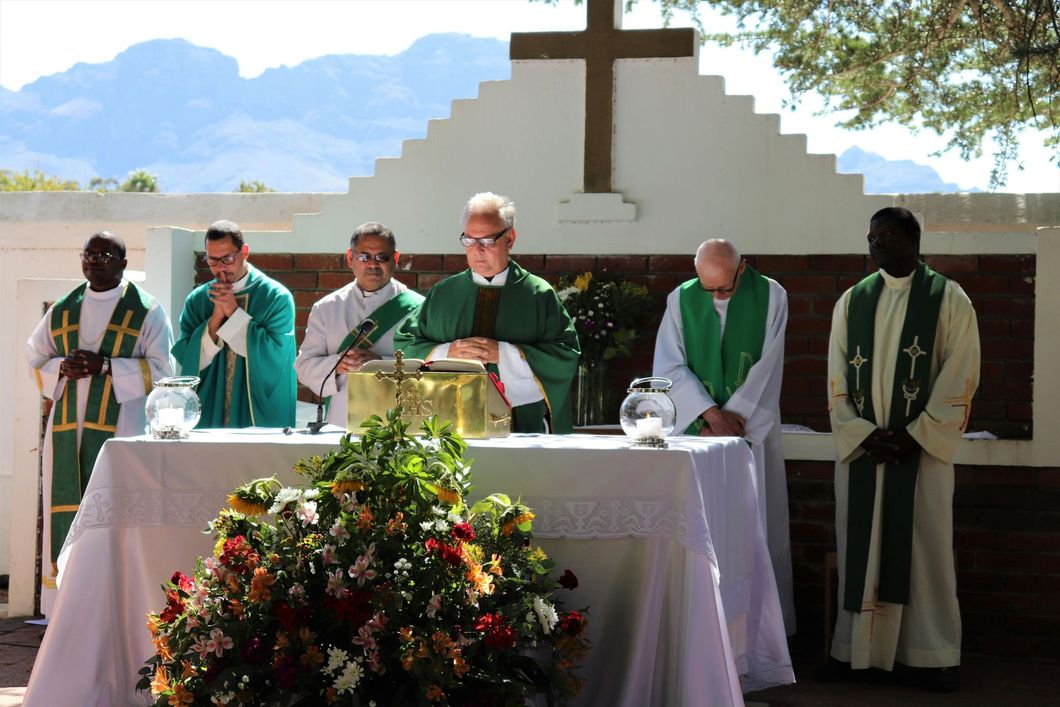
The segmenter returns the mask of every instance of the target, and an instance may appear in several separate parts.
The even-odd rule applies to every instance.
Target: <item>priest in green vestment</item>
[[[285,287],[252,266],[247,260],[250,251],[238,226],[234,222],[222,220],[210,225],[205,238],[205,260],[216,279],[197,287],[187,298],[180,319],[180,337],[172,349],[184,375],[196,375],[202,378],[197,392],[203,407],[199,428],[282,427],[294,425],[296,400],[295,353],[295,309],[292,295]]]
[[[486,192],[473,196],[463,210],[460,240],[466,252],[469,268],[436,284],[428,293],[417,316],[407,319],[395,337],[395,347],[410,357],[430,359],[459,358],[478,360],[499,377],[513,409],[513,432],[570,433],[572,426],[570,391],[581,351],[574,325],[550,284],[520,267],[508,254],[516,241],[515,206],[509,198]]]
[[[961,646],[961,621],[957,599],[953,535],[954,456],[968,421],[972,397],[978,385],[980,352],[976,315],[968,297],[956,283],[934,272],[919,259],[920,225],[907,209],[888,207],[873,215],[867,236],[871,258],[880,269],[845,292],[834,309],[829,352],[829,411],[838,454],[835,479],[840,611],[836,623],[830,663],[819,670],[819,679],[843,680],[866,668],[907,671],[925,687],[939,692],[958,689]]]
[[[736,436],[744,438],[751,447],[755,459],[762,518],[776,580],[787,635],[795,634],[796,624],[790,544],[787,481],[780,429],[781,422],[779,404],[783,374],[785,333],[788,314],[787,293],[779,283],[753,270],[730,240],[715,238],[701,243],[694,260],[696,276],[671,291],[656,340],[653,374],[673,381],[669,394],[677,407],[677,430],[704,436]]]

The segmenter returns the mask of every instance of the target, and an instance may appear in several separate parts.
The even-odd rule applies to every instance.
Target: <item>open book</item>
[[[406,358],[403,361],[404,369],[409,372],[414,372],[422,368],[425,371],[437,372],[472,373],[484,373],[486,369],[481,362],[475,360],[455,358],[444,358],[428,361]],[[381,371],[388,374],[393,372],[395,359],[382,359],[365,362],[359,372],[370,373]]]

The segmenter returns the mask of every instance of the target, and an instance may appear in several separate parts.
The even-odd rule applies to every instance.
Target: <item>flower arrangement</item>
[[[575,324],[582,350],[583,361],[609,360],[617,357],[630,355],[632,344],[637,337],[637,325],[653,301],[647,287],[627,280],[595,279],[592,272],[585,272],[571,280],[565,278],[560,281],[557,293]]]
[[[574,589],[578,581],[568,569],[558,580],[551,577],[552,561],[530,542],[533,513],[527,506],[496,493],[469,507],[463,501],[470,489],[469,464],[462,459],[467,443],[435,418],[424,422],[422,440],[408,435],[399,411],[389,411],[385,420],[373,415],[359,439],[348,436],[329,455],[301,460],[295,468],[309,482],[303,487],[284,487],[274,478],[256,480],[237,489],[210,529],[217,541],[212,556],[199,560],[192,577],[176,571],[165,586],[166,608],[147,617],[156,652],[141,671],[140,690],[150,689],[156,706],[203,705],[522,705],[539,693],[550,703],[566,704],[583,685],[574,670],[588,650],[585,611],[564,611],[552,595],[560,588]]]

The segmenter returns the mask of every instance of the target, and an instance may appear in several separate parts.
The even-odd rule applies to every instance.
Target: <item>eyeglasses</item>
[[[460,243],[466,248],[470,248],[476,245],[480,245],[484,247],[493,247],[499,239],[503,237],[511,228],[506,228],[501,231],[490,236],[477,238],[468,236],[462,232],[460,236]]]
[[[117,260],[120,256],[107,252],[94,252],[84,251],[80,253],[80,257],[83,262],[94,264],[105,264],[113,260]]]
[[[233,264],[241,253],[241,249],[223,256],[215,257],[204,255],[202,261],[211,266],[228,265]]]
[[[361,252],[354,253],[354,258],[360,262],[366,262],[373,261],[380,264],[385,264],[393,261],[393,253],[378,253],[374,254]]]
[[[742,259],[734,275],[733,280],[729,287],[707,288],[700,286],[703,291],[713,294],[727,294],[735,292],[737,280],[743,268],[744,262]]]

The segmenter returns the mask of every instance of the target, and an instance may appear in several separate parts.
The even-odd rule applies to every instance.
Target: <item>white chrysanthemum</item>
[[[449,531],[449,523],[444,519],[440,518],[435,521],[434,526],[436,530],[443,533]]]
[[[278,492],[272,505],[267,512],[274,515],[280,512],[288,505],[293,502],[299,501],[302,497],[301,492],[297,489],[289,487],[284,487]]]
[[[404,558],[399,558],[394,564],[394,569],[399,572],[407,572],[411,569],[412,565],[410,561]]]
[[[450,511],[447,516],[447,520],[452,524],[458,524],[464,521],[460,514]]]
[[[535,596],[533,602],[534,610],[537,615],[538,620],[546,634],[551,632],[558,621],[558,616],[553,605],[545,601],[539,596]]]
[[[360,664],[356,662],[348,662],[342,673],[337,679],[334,684],[336,691],[340,694],[348,692],[352,693],[357,684],[363,676],[364,671]]]
[[[345,664],[348,659],[348,653],[343,649],[336,647],[329,647],[328,652],[328,662],[322,671],[331,677],[339,668]]]
[[[443,517],[448,515],[449,511],[448,509],[436,505],[431,508],[432,514]]]
[[[433,528],[434,524],[432,521],[422,521],[420,524],[421,529],[425,531],[429,531]]]

